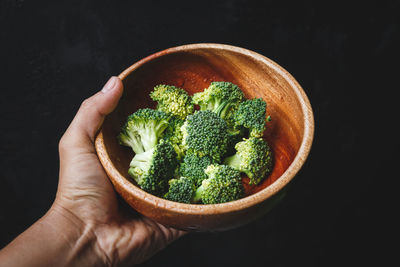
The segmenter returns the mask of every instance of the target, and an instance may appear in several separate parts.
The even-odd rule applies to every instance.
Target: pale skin
[[[47,213],[39,220],[0,251],[0,266],[131,266],[147,259],[176,239],[182,236],[185,232],[163,226],[137,213],[132,209],[120,205],[115,192],[97,157],[94,145],[94,139],[103,122],[105,116],[115,108],[122,94],[123,88],[122,82],[116,77],[112,77],[101,91],[84,101],[59,143],[60,166],[59,181],[56,199]]]

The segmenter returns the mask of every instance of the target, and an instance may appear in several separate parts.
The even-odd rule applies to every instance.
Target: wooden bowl
[[[219,231],[237,227],[249,222],[266,213],[282,195],[283,190],[299,171],[306,159],[311,147],[314,130],[313,112],[306,95],[298,83],[287,71],[271,60],[257,53],[241,48],[228,45],[204,43],[179,46],[153,54],[135,63],[119,75],[124,85],[124,93],[116,109],[106,117],[102,129],[97,136],[95,145],[100,160],[116,190],[129,205],[142,214],[153,219],[162,224],[180,229],[202,231]],[[140,108],[155,107],[155,103],[149,98],[149,93],[157,83],[173,85],[186,89],[190,94],[201,91],[213,81],[228,81],[238,85],[243,91],[247,98],[263,98],[267,103],[267,114],[271,115],[272,121],[268,123],[265,138],[273,150],[274,167],[269,177],[256,187],[246,187],[247,196],[239,200],[221,204],[206,205],[177,203],[160,198],[141,190],[129,176],[127,172],[130,161],[134,155],[131,149],[119,145],[116,138],[128,115]]]

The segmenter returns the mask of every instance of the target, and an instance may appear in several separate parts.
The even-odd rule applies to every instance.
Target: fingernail
[[[111,77],[108,81],[104,86],[101,91],[104,93],[106,93],[110,91],[115,87],[116,81],[117,78],[115,77]]]

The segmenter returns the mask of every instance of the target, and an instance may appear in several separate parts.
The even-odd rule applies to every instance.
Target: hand
[[[67,216],[72,216],[81,222],[82,226],[90,229],[96,237],[99,252],[103,253],[104,260],[112,265],[122,263],[137,263],[144,260],[180,236],[183,232],[163,226],[147,218],[134,213],[123,214],[120,210],[115,192],[97,157],[94,146],[95,136],[103,122],[104,116],[108,114],[115,108],[123,90],[122,82],[117,77],[112,77],[101,91],[83,102],[77,114],[61,140],[59,145],[60,157],[60,178],[56,201],[53,208]]]
[[[116,106],[123,90],[122,82],[116,77],[112,77],[100,92],[85,100],[68,128],[59,143],[60,163],[59,185],[55,201],[48,213],[37,224],[32,230],[28,230],[14,241],[12,247],[22,242],[24,247],[40,234],[43,228],[47,233],[46,242],[52,242],[51,235],[61,237],[64,243],[45,248],[50,257],[57,257],[57,252],[51,253],[52,248],[60,251],[66,246],[68,250],[68,257],[59,255],[57,266],[68,265],[82,265],[128,266],[141,262],[150,257],[169,243],[185,233],[184,232],[161,225],[139,214],[130,208],[122,207],[119,203],[115,192],[97,157],[94,146],[95,136],[101,126],[105,116],[111,112]],[[27,251],[32,252],[28,246]],[[35,261],[30,261],[31,265]]]

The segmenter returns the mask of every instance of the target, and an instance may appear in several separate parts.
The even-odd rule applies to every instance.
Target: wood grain
[[[311,148],[314,131],[313,113],[308,99],[301,87],[291,75],[276,63],[261,55],[242,48],[219,44],[193,44],[168,49],[149,56],[136,63],[119,75],[124,84],[124,94],[116,110],[105,119],[103,127],[96,139],[96,148],[100,159],[115,188],[132,207],[141,213],[163,224],[181,229],[203,231],[218,231],[240,226],[267,212],[284,192],[283,188],[292,180],[305,161]],[[229,81],[238,85],[243,91],[247,98],[262,97],[267,103],[267,112],[272,118],[265,133],[265,139],[272,147],[274,159],[274,168],[268,178],[257,187],[246,187],[248,197],[228,203],[212,205],[190,205],[168,201],[149,194],[137,187],[127,173],[129,163],[134,153],[129,149],[118,144],[116,137],[127,116],[139,108],[154,107],[155,103],[149,98],[149,93],[155,85],[163,83],[177,86],[183,88],[192,94],[206,88],[213,81]]]

